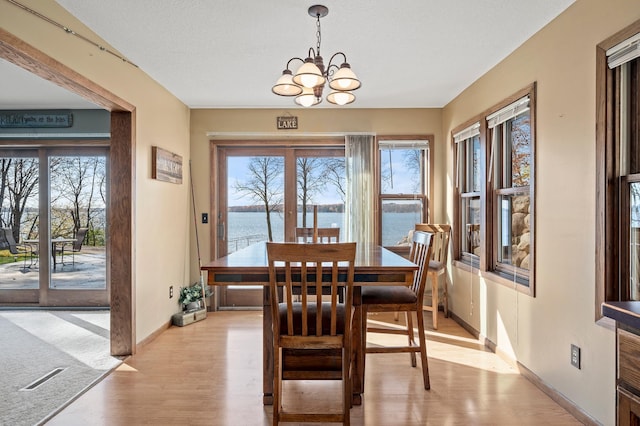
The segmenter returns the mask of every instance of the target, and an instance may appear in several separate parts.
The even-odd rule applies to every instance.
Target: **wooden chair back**
[[[433,234],[433,252],[432,257],[429,263],[428,274],[431,278],[431,305],[424,305],[423,309],[432,312],[433,328],[437,330],[438,324],[438,314],[440,294],[439,279],[440,275],[445,275],[445,281],[442,290],[442,298],[444,309],[445,317],[448,317],[448,294],[447,285],[448,281],[447,266],[451,228],[450,224],[415,224],[415,230],[429,232]]]
[[[318,243],[335,243],[339,242],[340,236],[340,228],[318,228]],[[296,229],[296,241],[299,242],[309,243],[313,242],[314,228],[300,227]]]
[[[345,312],[350,312],[353,294],[353,279],[356,243],[339,243],[328,246],[323,244],[267,243],[267,249],[269,269],[269,280],[274,332],[274,336],[300,337],[300,343],[307,337],[314,337],[333,337],[344,334],[349,328],[348,320],[344,325],[345,330],[338,327],[339,294],[341,287],[345,287],[346,293],[344,305]],[[341,263],[348,263],[348,276],[339,276],[338,269]],[[308,296],[325,293],[330,301],[323,303],[323,299]],[[300,290],[301,297],[299,302],[294,301],[293,295],[296,288]],[[322,341],[321,346],[327,344]],[[284,324],[279,323],[284,320]]]
[[[411,288],[418,297],[418,301],[422,300],[425,291],[425,287],[429,270],[429,262],[433,255],[433,234],[421,231],[416,231],[413,233],[409,259],[410,261],[418,265],[419,269],[415,272],[413,281]]]
[[[434,224],[420,223],[415,225],[415,231],[421,231],[428,232],[433,234],[432,260],[446,264],[448,259],[448,255],[451,230],[451,225],[447,224]]]

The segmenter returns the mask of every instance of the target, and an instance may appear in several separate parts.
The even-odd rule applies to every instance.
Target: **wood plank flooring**
[[[272,407],[262,405],[262,313],[258,311],[226,311],[209,313],[206,320],[183,327],[171,327],[51,420],[48,425],[269,425],[271,421]],[[367,358],[363,405],[351,408],[351,425],[541,425],[580,425],[578,421],[500,358],[488,350],[451,319],[440,317],[438,331],[430,330],[430,315],[425,315],[426,321],[431,390],[424,391],[419,360],[417,368],[411,368],[408,354],[370,354]],[[303,405],[309,409],[324,412],[339,406],[339,382],[284,382],[284,406]],[[369,344],[393,343],[394,336],[371,335]],[[392,315],[370,315],[370,321],[395,325]]]

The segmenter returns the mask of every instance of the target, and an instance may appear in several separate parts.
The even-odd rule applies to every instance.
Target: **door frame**
[[[136,349],[135,320],[135,278],[134,274],[135,258],[135,240],[133,230],[135,170],[136,141],[134,127],[135,121],[135,106],[99,85],[5,30],[0,28],[0,57],[28,71],[84,98],[111,113],[110,165],[111,193],[118,194],[117,200],[110,198],[109,215],[111,247],[107,268],[110,279],[110,327],[111,355],[122,356],[134,354]]]

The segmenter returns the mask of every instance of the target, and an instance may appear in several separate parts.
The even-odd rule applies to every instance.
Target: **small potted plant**
[[[178,301],[182,306],[184,311],[190,311],[198,309],[202,307],[203,292],[201,284],[196,283],[190,286],[180,288],[179,298]],[[208,286],[205,288],[205,292],[204,296],[209,297],[212,293]]]

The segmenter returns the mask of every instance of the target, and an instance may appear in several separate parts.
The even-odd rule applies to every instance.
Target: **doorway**
[[[81,76],[76,72],[6,31],[0,29],[0,58],[5,59],[42,78],[51,81],[70,91],[80,95],[99,106],[111,112],[111,135],[109,156],[110,160],[111,192],[118,195],[118,202],[112,202],[109,215],[111,230],[109,238],[110,245],[119,249],[111,250],[107,262],[110,286],[109,293],[118,297],[110,297],[111,343],[111,354],[115,356],[135,354],[136,337],[135,332],[134,296],[135,288],[133,271],[135,262],[135,256],[133,234],[133,214],[134,200],[133,196],[135,161],[135,106],[95,83]]]

